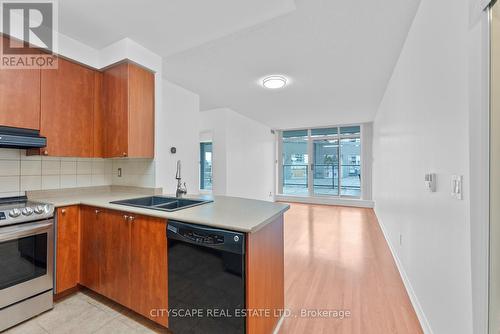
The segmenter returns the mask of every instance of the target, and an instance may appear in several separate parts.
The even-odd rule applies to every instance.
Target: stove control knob
[[[45,210],[44,206],[40,205],[39,205],[35,207],[34,212],[37,214],[41,214],[45,212]]]
[[[22,214],[26,216],[29,216],[33,214],[33,209],[31,207],[27,207],[22,209]]]
[[[21,215],[21,211],[19,209],[15,208],[16,209],[12,209],[9,213],[9,216],[13,218],[16,218],[20,216]]]

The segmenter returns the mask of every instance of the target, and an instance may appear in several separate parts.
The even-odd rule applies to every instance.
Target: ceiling
[[[341,0],[214,0],[210,1],[182,0],[159,1],[149,0],[139,2],[128,0],[103,1],[95,0],[65,0],[59,2],[59,28],[62,33],[96,48],[101,48],[126,36],[164,57],[164,78],[199,94],[202,111],[225,106],[274,128],[280,129],[364,122],[373,120],[418,7],[420,0],[349,1]],[[292,80],[285,89],[269,91],[260,86],[259,79],[270,74],[285,74]]]
[[[162,56],[170,55],[227,35],[235,31],[255,25],[291,11],[295,9],[294,0],[212,0],[208,1],[198,0],[104,0],[64,0],[59,2],[59,31],[64,34],[97,49],[100,49],[126,37],[130,38],[149,49]]]

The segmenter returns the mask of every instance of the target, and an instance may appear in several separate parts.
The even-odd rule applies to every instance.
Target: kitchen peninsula
[[[242,256],[243,269],[242,281],[244,285],[241,290],[246,317],[242,320],[247,333],[272,333],[280,319],[281,311],[284,307],[284,271],[283,214],[290,207],[285,204],[231,197],[215,196],[212,202],[172,212],[119,205],[111,202],[148,196],[128,189],[116,187],[103,187],[93,190],[78,190],[50,193],[45,192],[32,194],[33,199],[52,204],[56,207],[57,234],[56,255],[56,297],[69,295],[83,286],[100,294],[136,312],[165,327],[169,327],[169,312],[158,312],[169,308],[169,277],[169,266],[174,263],[170,253],[173,241],[167,238],[167,227],[171,221],[215,231],[227,231],[241,236],[244,241]],[[190,307],[206,307],[201,298],[199,306],[195,296]],[[268,310],[266,314],[247,310]],[[225,289],[229,289],[231,285],[227,279]]]

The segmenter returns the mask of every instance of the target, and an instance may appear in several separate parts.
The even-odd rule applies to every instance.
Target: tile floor
[[[170,333],[165,329],[121,306],[111,302],[89,291],[82,291],[70,296],[56,303],[53,310],[44,313],[32,319],[14,327],[6,331],[5,334],[69,334],[73,333],[82,334],[92,333],[101,334],[111,334],[118,333],[122,334],[155,333]]]

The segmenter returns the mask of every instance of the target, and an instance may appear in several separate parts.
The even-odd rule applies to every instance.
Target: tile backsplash
[[[133,159],[121,158],[119,159],[112,159],[112,185],[143,187],[155,187],[155,167],[154,160],[148,159]],[[118,169],[121,168],[121,177],[119,176]]]
[[[7,149],[0,148],[0,197],[23,195],[25,191],[57,189],[97,186],[116,185],[121,185],[147,187],[153,187],[155,183],[154,160],[130,159],[71,158],[64,157],[26,156],[25,150]],[[122,177],[118,177],[118,168],[122,168]]]

